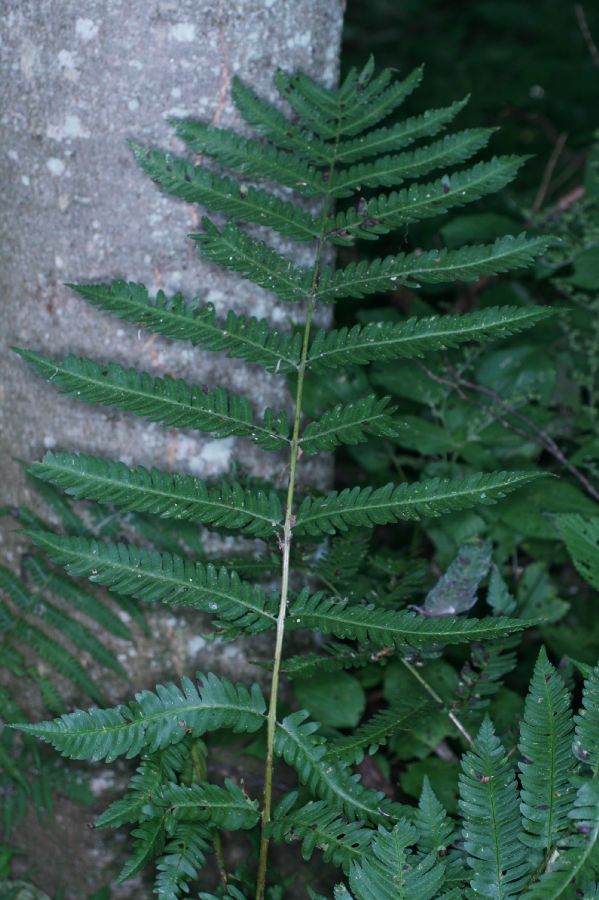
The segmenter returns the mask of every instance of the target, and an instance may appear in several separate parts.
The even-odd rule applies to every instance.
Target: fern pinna
[[[406,251],[333,269],[326,248],[377,238],[496,192],[513,179],[523,159],[506,155],[455,170],[487,145],[492,129],[472,129],[438,137],[463,107],[465,100],[385,126],[380,125],[420,83],[420,69],[399,81],[389,69],[375,76],[372,60],[360,71],[351,71],[338,90],[327,90],[302,74],[277,73],[274,84],[294,115],[290,118],[236,79],[232,90],[237,109],[258,137],[247,139],[200,121],[176,120],[173,127],[193,153],[213,158],[214,169],[131,144],[139,165],[166,193],[231,218],[221,225],[205,217],[202,232],[193,237],[204,257],[305,310],[303,327],[283,332],[260,320],[160,292],[153,300],[143,285],[120,282],[71,286],[92,305],[151,331],[255,364],[292,383],[293,412],[268,409],[258,416],[251,398],[143,372],[72,356],[57,360],[27,349],[18,351],[37,373],[80,401],[108,405],[161,424],[224,436],[234,435],[286,456],[288,477],[284,491],[231,478],[218,483],[74,453],[48,453],[33,474],[79,499],[90,499],[128,511],[182,520],[263,540],[269,560],[280,551],[280,590],[249,582],[229,566],[194,561],[175,553],[76,534],[64,537],[33,526],[26,531],[56,564],[130,598],[190,607],[206,613],[226,638],[269,631],[275,634],[270,696],[211,674],[140,692],[132,702],[110,709],[78,710],[46,723],[20,726],[71,758],[92,760],[141,757],[129,791],[100,818],[100,825],[134,824],[135,851],[120,876],[123,881],[158,856],[156,891],[161,897],[180,898],[196,881],[210,851],[225,871],[219,831],[260,828],[256,896],[260,900],[268,893],[268,842],[297,835],[306,857],[318,846],[349,874],[349,888],[357,898],[457,896],[467,882],[472,895],[507,897],[528,878],[527,856],[516,849],[517,785],[487,721],[465,762],[462,794],[468,833],[451,839],[458,846],[442,861],[438,841],[450,842],[454,826],[434,830],[430,810],[435,798],[424,794],[420,819],[409,808],[364,785],[351,768],[367,748],[384,742],[399,720],[406,722],[416,711],[398,702],[349,748],[329,742],[303,710],[280,716],[278,697],[285,628],[310,630],[355,643],[335,644],[334,661],[393,652],[406,659],[416,653],[439,654],[444,645],[509,637],[529,624],[522,618],[431,615],[313,591],[299,564],[308,546],[340,531],[432,517],[494,502],[537,477],[534,471],[484,473],[375,487],[356,487],[315,497],[301,481],[301,457],[378,435],[393,435],[403,424],[386,397],[369,396],[333,408],[306,425],[302,413],[305,381],[314,373],[424,355],[472,341],[486,342],[525,330],[549,314],[547,308],[502,306],[464,314],[375,323],[327,331],[313,326],[316,305],[405,286],[467,281],[529,265],[546,248],[546,239],[521,235],[452,250]],[[248,736],[266,731],[266,761],[262,804],[235,784],[211,785],[197,759],[204,734],[223,729]],[[524,779],[523,814],[531,845],[540,850],[573,833],[568,817],[592,822],[592,796],[577,794],[576,814],[556,802],[549,824],[536,827],[539,774],[531,770]],[[299,266],[237,223],[252,223],[313,247],[313,265]],[[274,756],[296,769],[300,790],[287,796],[272,817]],[[501,871],[473,844],[491,807],[497,814],[496,842]],[[570,724],[560,724],[552,776],[561,789],[571,767],[563,746]],[[226,896],[245,896],[224,873]],[[290,190],[275,193],[257,185],[263,178]],[[521,739],[534,750],[536,719]],[[496,809],[492,781],[501,778]],[[582,852],[573,837],[572,859]],[[221,168],[237,170],[237,177],[221,174]],[[554,702],[563,715],[561,693]]]

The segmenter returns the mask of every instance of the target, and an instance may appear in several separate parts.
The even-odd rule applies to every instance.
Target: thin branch
[[[594,41],[591,33],[583,6],[577,3],[575,6],[575,11],[580,31],[586,44],[593,62],[595,66],[599,68],[599,50]]]
[[[556,142],[546,165],[540,185],[532,207],[532,215],[538,213],[542,206],[550,186],[552,177],[557,163],[563,151],[569,135],[563,131],[559,136]]]
[[[401,659],[403,664],[424,689],[432,698],[442,711],[446,712],[449,718],[459,732],[465,739],[470,746],[474,740],[465,727],[453,711],[447,709],[444,701],[428,682],[423,678],[415,667],[405,659]]]

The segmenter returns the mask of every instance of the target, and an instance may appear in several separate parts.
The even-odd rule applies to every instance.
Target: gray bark
[[[58,356],[67,352],[123,362],[157,374],[164,372],[250,394],[257,410],[284,402],[285,384],[243,364],[152,337],[92,309],[62,286],[65,281],[96,281],[115,277],[144,282],[149,288],[200,296],[215,305],[269,318],[283,325],[288,314],[270,295],[203,262],[185,236],[199,225],[198,210],[161,195],[137,168],[125,143],[127,137],[181,152],[165,119],[187,114],[225,125],[240,125],[230,99],[230,82],[235,73],[273,99],[272,74],[277,66],[303,69],[329,85],[336,80],[343,0],[17,0],[4,0],[1,29],[3,85],[1,180],[3,196],[0,332],[0,504],[37,504],[17,460],[39,459],[47,447],[75,449],[210,477],[223,472],[237,456],[255,474],[274,476],[281,461],[232,439],[218,441],[149,425],[138,419],[87,406],[61,396],[32,375],[8,347],[14,344]],[[110,855],[97,834],[86,830],[76,806],[61,806],[55,827],[40,831],[30,818],[27,830],[39,886],[52,893],[62,879],[67,885],[66,898],[82,898],[105,882]],[[170,611],[156,618],[154,643],[121,649],[135,686],[150,686],[155,676],[212,667],[243,677],[244,657],[230,647],[202,645]],[[16,566],[23,545],[5,530],[0,559]],[[315,481],[327,481],[326,465],[318,462],[307,474]],[[122,698],[122,685],[108,685],[109,696]],[[297,258],[300,248],[286,246]],[[131,896],[131,888],[113,896]]]

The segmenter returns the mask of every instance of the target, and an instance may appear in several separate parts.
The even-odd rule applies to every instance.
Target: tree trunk
[[[261,94],[273,98],[272,76],[276,67],[305,70],[324,83],[334,84],[337,72],[343,0],[48,0],[7,0],[1,25],[3,53],[3,153],[0,160],[4,207],[1,316],[0,441],[1,504],[37,504],[18,461],[39,459],[47,447],[80,450],[210,477],[225,471],[238,455],[253,474],[273,476],[277,460],[234,439],[216,440],[181,434],[65,398],[31,374],[8,347],[14,344],[58,357],[68,352],[124,363],[158,374],[165,372],[247,393],[257,409],[283,401],[285,383],[243,364],[148,335],[100,313],[69,292],[62,282],[109,280],[116,277],[145,283],[149,288],[198,296],[222,309],[232,308],[283,323],[288,313],[276,305],[273,296],[202,261],[185,234],[197,228],[200,217],[194,208],[162,195],[137,168],[126,145],[126,137],[181,152],[166,117],[188,115],[235,127],[240,125],[229,95],[232,76],[239,75]],[[92,814],[72,805],[62,805],[55,825],[40,830],[30,817],[26,836],[17,843],[30,851],[38,885],[52,894],[62,882],[66,898],[81,898],[110,880],[110,847],[81,825]],[[156,618],[152,645],[123,649],[134,686],[151,686],[157,677],[211,667],[215,655],[218,670],[243,677],[244,659],[230,648],[203,646],[169,611]],[[5,533],[0,555],[7,564],[17,566],[23,542]],[[326,482],[327,469],[316,462],[309,476]],[[138,883],[113,897],[140,896]]]

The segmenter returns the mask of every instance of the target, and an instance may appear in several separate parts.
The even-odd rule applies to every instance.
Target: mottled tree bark
[[[39,459],[45,448],[78,449],[210,477],[223,472],[238,455],[253,473],[272,476],[278,460],[233,439],[215,440],[149,425],[141,420],[77,403],[36,379],[7,347],[15,344],[58,356],[70,351],[102,360],[115,360],[159,374],[165,372],[249,394],[257,410],[282,403],[286,385],[252,367],[144,334],[87,306],[64,287],[62,282],[104,280],[117,277],[146,283],[151,288],[184,293],[284,324],[289,311],[276,305],[271,295],[202,261],[185,235],[199,226],[198,210],[160,194],[137,168],[126,145],[127,137],[181,151],[165,119],[188,114],[224,125],[240,125],[230,99],[230,81],[236,73],[264,95],[273,98],[272,74],[275,67],[301,68],[329,85],[336,79],[343,0],[62,0],[5,0],[2,19],[2,152],[0,163],[3,196],[0,411],[0,504],[36,503],[17,460]],[[56,826],[41,835],[30,823],[36,883],[51,893],[63,879],[67,897],[80,900],[106,880],[108,858],[97,834],[86,832],[75,806],[60,807]],[[151,683],[154,675],[216,665],[222,671],[243,675],[243,658],[232,647],[211,649],[181,627],[179,618],[165,612],[152,623],[157,631],[152,642],[122,651],[136,685]],[[5,530],[0,557],[15,566],[23,545]],[[308,477],[326,480],[326,470],[316,463]],[[294,255],[306,251],[286,246]]]

